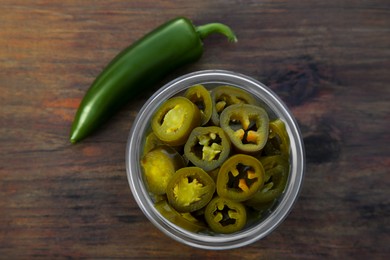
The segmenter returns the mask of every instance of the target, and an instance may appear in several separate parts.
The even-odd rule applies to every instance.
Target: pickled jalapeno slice
[[[143,148],[143,155],[147,154],[150,151],[158,146],[164,145],[164,143],[160,140],[157,137],[153,131],[152,131],[146,136],[145,141]]]
[[[157,137],[165,143],[174,146],[183,145],[186,141],[189,135],[194,128],[200,125],[201,119],[201,115],[199,110],[197,106],[185,97],[177,96],[179,97],[174,97],[166,101],[157,111],[154,115],[151,123],[153,131]]]
[[[185,166],[185,162],[181,155],[175,150],[169,146],[163,145],[155,148],[148,152],[141,160],[141,164],[149,191],[157,195],[165,194],[168,183],[171,178],[176,171],[181,168]]]
[[[220,86],[215,88],[211,91],[212,105],[213,108],[212,113],[211,120],[214,125],[220,125],[220,116],[223,110],[231,105],[238,104],[251,104],[255,105],[257,103],[255,98],[247,92],[239,88],[230,86]]]
[[[226,198],[220,197],[216,197],[206,206],[205,213],[205,218],[207,223],[211,229],[215,232],[225,234],[233,233],[241,230],[245,226],[247,219],[247,213],[244,205],[239,202],[233,201]]]
[[[273,156],[269,156],[261,158],[260,160],[263,166],[265,173],[265,181],[264,186],[260,189],[256,193],[251,199],[246,202],[247,205],[257,207],[264,204],[271,202],[280,196],[283,192],[285,188],[288,179],[289,171],[289,164],[285,157],[278,155]]]
[[[161,200],[154,205],[155,207],[160,213],[163,216],[171,222],[176,225],[189,231],[196,232],[198,232],[205,229],[206,228],[204,224],[203,223],[199,221],[189,213],[181,213],[177,212],[173,207],[172,208],[166,200]]]
[[[166,191],[168,200],[171,206],[179,212],[192,212],[200,209],[208,204],[212,197],[215,191],[215,184],[212,178],[202,169],[198,167],[185,167],[176,171],[168,183]]]
[[[252,156],[243,154],[238,154],[232,156],[223,163],[219,171],[216,184],[217,188],[217,194],[222,197],[235,201],[244,201],[249,199],[254,196],[257,191],[262,187],[264,183],[265,175],[263,167],[259,160]]]
[[[277,119],[272,121],[269,123],[269,131],[268,140],[264,148],[264,155],[270,156],[273,155],[280,155],[286,158],[287,159],[289,158],[289,154],[290,144],[289,137],[284,123],[281,119]]]
[[[215,126],[211,126],[207,127],[198,127],[193,130],[190,135],[184,147],[184,151],[185,155],[194,165],[203,169],[206,171],[210,171],[215,169],[221,165],[225,161],[229,155],[231,149],[230,140],[223,130],[219,127]]]
[[[265,146],[268,139],[269,125],[269,120],[267,112],[262,107],[246,104],[239,104],[235,105],[231,105],[222,112],[220,119],[221,128],[226,132],[234,146],[240,151],[246,153],[251,153],[258,152]]]
[[[185,92],[184,97],[188,98],[188,99],[196,105],[200,111],[201,115],[201,125],[204,125],[208,123],[211,117],[212,113],[212,101],[210,92],[202,85],[196,85],[191,87]]]

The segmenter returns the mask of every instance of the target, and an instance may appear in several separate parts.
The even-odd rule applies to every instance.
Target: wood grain
[[[390,3],[384,0],[301,1],[293,0],[242,1],[238,0],[196,1],[94,1],[1,0],[0,8],[0,259],[59,258],[104,258],[138,258],[283,259],[287,258],[308,259],[326,258],[337,259],[388,259],[390,239],[389,169],[390,165],[389,107],[390,91]],[[170,239],[153,226],[141,212],[133,198],[127,183],[124,154],[129,130],[138,111],[153,91],[145,92],[141,98],[128,104],[98,131],[80,144],[71,145],[68,140],[70,125],[77,107],[86,90],[100,71],[120,50],[163,22],[178,15],[190,17],[197,25],[217,21],[231,25],[240,41],[233,45],[216,35],[205,40],[205,54],[197,63],[181,68],[164,79],[156,88],[176,77],[189,72],[206,69],[226,69],[246,74],[266,83],[288,104],[300,125],[307,153],[307,171],[303,188],[298,202],[284,223],[264,239],[244,248],[225,251],[206,251],[188,247]]]

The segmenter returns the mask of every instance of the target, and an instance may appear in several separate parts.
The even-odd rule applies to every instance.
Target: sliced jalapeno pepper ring
[[[217,192],[220,197],[224,197],[234,201],[244,201],[249,199],[263,186],[265,177],[264,170],[260,162],[254,157],[243,154],[238,154],[233,156],[232,156],[223,163],[218,174],[217,181]]]
[[[159,139],[157,137],[152,130],[147,136],[146,135],[145,142],[143,148],[143,155],[147,154],[150,151],[155,148],[159,146],[164,145],[164,143]]]
[[[187,230],[194,232],[198,232],[206,228],[204,224],[200,222],[189,213],[181,213],[177,212],[173,207],[172,208],[166,200],[161,200],[155,204],[155,208],[167,219],[171,222]]]
[[[141,161],[141,164],[149,191],[157,195],[165,194],[168,183],[170,179],[177,170],[185,166],[185,161],[177,151],[172,148],[168,146],[164,145],[165,146],[159,146],[145,154]]]
[[[290,144],[288,133],[287,133],[285,125],[283,121],[279,119],[278,119],[271,121],[269,124],[269,132],[268,139],[267,143],[264,148],[264,154],[268,156],[275,155],[281,155],[285,157],[287,159],[289,158],[289,154]]]
[[[184,97],[186,97],[198,107],[201,113],[201,125],[204,125],[208,123],[211,117],[212,113],[212,101],[210,92],[202,85],[196,85],[191,87],[185,92]]]
[[[234,146],[241,152],[258,152],[264,147],[268,139],[269,123],[268,113],[262,108],[258,106],[243,104],[238,104],[236,105],[231,105],[223,111],[220,117],[220,124],[222,129],[226,132]]]
[[[285,188],[288,179],[289,169],[289,164],[287,160],[283,156],[278,155],[274,156],[270,156],[264,157],[260,159],[265,171],[265,181],[264,186],[260,189],[256,193],[251,199],[246,202],[246,204],[252,206],[257,207],[264,204],[271,202],[280,196],[283,192]]]
[[[225,234],[236,232],[241,230],[245,226],[247,219],[247,215],[246,210],[244,205],[239,202],[237,202],[224,198],[220,197],[216,197],[206,206],[205,213],[205,217],[206,221],[211,229],[215,232]]]
[[[221,165],[226,159],[229,156],[231,148],[230,141],[224,131],[220,127],[212,126],[207,127],[198,127],[193,130],[190,135],[184,147],[184,151],[185,155],[194,165],[199,167],[207,171],[213,170]]]
[[[184,97],[178,96],[180,97],[174,97],[166,101],[157,111],[153,117],[151,123],[153,131],[158,138],[167,144],[175,146],[179,145],[183,145],[186,141],[193,128],[194,128],[200,125],[201,116],[198,108],[191,101]]]
[[[223,110],[231,105],[238,104],[256,104],[256,99],[251,95],[247,92],[243,90],[236,87],[228,86],[220,86],[213,89],[211,93],[211,96],[213,104],[213,108],[212,113],[211,120],[214,125],[220,125],[220,116]]]
[[[169,201],[170,205],[180,212],[190,212],[195,211],[207,205],[207,204],[211,199],[215,191],[215,184],[212,178],[202,169],[198,167],[185,167],[176,171],[176,172],[172,177],[169,182],[166,189],[168,201]]]

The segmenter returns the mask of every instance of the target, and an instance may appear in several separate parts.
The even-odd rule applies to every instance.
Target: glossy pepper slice
[[[206,228],[204,224],[203,223],[199,221],[189,213],[180,213],[178,212],[171,206],[169,204],[166,200],[161,200],[155,204],[155,207],[161,214],[163,216],[167,219],[174,224],[175,224],[180,227],[192,232],[198,232],[205,229]]]
[[[260,189],[256,193],[251,199],[246,202],[246,204],[255,207],[260,207],[263,205],[271,202],[280,196],[284,190],[288,179],[289,171],[289,164],[285,157],[278,155],[270,156],[264,157],[260,159],[265,171],[265,182],[264,186]]]
[[[288,159],[289,157],[290,144],[289,137],[284,123],[281,119],[277,119],[272,121],[269,123],[269,131],[268,140],[264,148],[263,154],[267,156],[276,155],[280,155]]]
[[[247,215],[246,210],[244,205],[239,202],[232,201],[226,198],[218,197],[214,197],[206,207],[205,212],[205,218],[207,223],[212,230],[217,233],[227,234],[232,233],[239,231],[243,229],[246,223],[247,219]]]
[[[213,180],[205,171],[198,167],[185,167],[176,171],[176,172],[171,179],[168,184],[166,192],[167,192],[167,197],[170,204],[173,207],[179,212],[192,212],[197,210],[207,205],[207,204],[211,199],[215,191],[215,184]]]
[[[252,156],[243,154],[237,154],[232,156],[224,162],[219,171],[216,184],[217,188],[217,192],[219,196],[235,201],[244,201],[250,199],[264,184],[265,175],[263,167],[259,160]]]
[[[193,130],[190,135],[184,147],[184,152],[186,157],[196,166],[200,167],[206,171],[210,171],[220,166],[226,160],[230,153],[231,147],[229,138],[221,128],[216,126],[211,126],[207,127],[198,127]]]
[[[178,152],[172,148],[168,146],[160,146],[154,149],[153,149],[147,153],[141,160],[141,164],[149,191],[157,195],[165,194],[168,183],[171,178],[177,170],[185,166],[184,160]]]
[[[262,108],[258,106],[245,104],[238,104],[236,105],[232,105],[226,108],[221,114],[220,121],[221,128],[227,133],[232,143],[239,151],[248,153],[259,152],[265,145],[268,139],[269,125],[269,118],[267,112]]]
[[[183,145],[186,141],[192,130],[196,127],[200,125],[201,115],[199,110],[196,105],[191,102],[191,101],[184,97],[179,96],[171,98],[162,104],[162,106],[157,110],[152,119],[151,125],[154,133],[161,140],[165,143],[174,146]]]
[[[211,95],[209,91],[202,85],[196,85],[191,87],[185,92],[184,97],[186,97],[198,107],[201,113],[201,125],[204,125],[208,123],[211,117],[212,111],[212,104]]]
[[[212,115],[211,120],[214,125],[220,125],[220,116],[223,110],[231,105],[238,104],[251,104],[255,105],[257,103],[255,98],[251,94],[239,88],[231,86],[220,86],[215,88],[211,91],[211,95],[213,107]]]
[[[164,143],[160,140],[157,137],[152,130],[147,136],[146,135],[145,142],[143,148],[143,155],[144,155],[153,149],[159,146],[164,145]]]
[[[216,23],[212,23],[200,26],[194,26],[189,19],[182,17],[178,17],[163,24],[118,54],[106,67],[95,80],[83,98],[77,111],[71,128],[70,139],[72,143],[78,142],[90,134],[95,130],[121,107],[130,100],[134,98],[160,80],[167,74],[184,65],[198,60],[201,56],[203,52],[203,44],[202,40],[211,34],[218,33],[226,36],[231,41],[236,41],[236,37],[230,28],[224,24]]]

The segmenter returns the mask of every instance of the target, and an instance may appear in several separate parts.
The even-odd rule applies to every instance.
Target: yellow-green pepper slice
[[[269,123],[269,131],[268,140],[265,146],[263,151],[263,155],[269,156],[274,155],[280,155],[288,159],[289,157],[290,143],[288,134],[286,130],[285,124],[281,119],[277,119],[272,121]]]
[[[178,96],[171,98],[164,103],[162,105],[156,112],[153,117],[151,123],[153,131],[157,137],[165,143],[174,146],[183,145],[186,141],[192,130],[196,127],[200,125],[201,119],[201,115],[199,110],[197,106],[185,97]]]
[[[270,156],[264,157],[260,159],[265,171],[265,181],[264,186],[260,189],[256,193],[251,199],[246,202],[246,205],[252,206],[256,208],[268,203],[270,203],[280,196],[283,192],[285,188],[288,179],[289,171],[290,167],[288,162],[285,157],[278,155]]]
[[[258,106],[245,104],[236,104],[228,107],[223,111],[220,117],[220,127],[226,132],[234,146],[240,151],[246,153],[250,153],[259,152],[265,145],[268,139],[269,125],[269,118],[267,112],[262,108]]]
[[[230,139],[220,127],[214,126],[210,126],[206,127],[198,127],[193,130],[190,135],[184,147],[184,151],[185,155],[194,165],[203,169],[206,171],[210,171],[220,166],[226,160],[230,153],[231,148]]]
[[[176,171],[168,183],[166,191],[168,200],[171,206],[179,212],[192,212],[200,209],[208,204],[212,197],[215,191],[215,184],[212,178],[202,169],[198,167],[185,167]]]
[[[212,101],[210,92],[202,85],[196,85],[191,87],[185,92],[184,97],[186,97],[187,98],[197,106],[201,113],[201,125],[206,125],[209,121],[211,117],[212,111]]]
[[[245,91],[239,88],[231,86],[218,86],[211,91],[211,95],[213,107],[212,113],[211,120],[214,125],[220,125],[220,116],[223,110],[231,105],[238,104],[254,104],[252,105],[258,104],[256,100],[252,95]]]
[[[205,218],[207,223],[211,229],[215,232],[225,234],[233,233],[239,231],[244,228],[247,220],[247,215],[245,207],[242,203],[230,200],[226,198],[220,197],[214,197],[206,207],[205,212]]]
[[[165,194],[168,183],[171,178],[177,170],[185,166],[185,161],[177,151],[172,148],[168,146],[164,145],[165,146],[159,146],[155,148],[150,151],[142,158],[141,163],[144,175],[148,188],[150,192],[156,195],[160,195]]]
[[[198,232],[205,229],[206,228],[204,224],[198,220],[189,213],[180,213],[178,212],[171,206],[169,204],[166,200],[161,200],[155,204],[155,207],[161,214],[163,216],[171,222],[175,224],[180,227],[192,232]]]
[[[159,146],[160,146],[165,144],[160,140],[157,137],[152,130],[147,136],[146,135],[145,142],[143,148],[143,155],[147,154],[150,151],[155,148]]]
[[[232,156],[223,163],[219,171],[216,184],[217,188],[217,194],[222,197],[235,201],[239,201],[239,202],[247,200],[254,196],[258,190],[262,187],[264,183],[265,175],[263,167],[259,160],[252,156],[243,154],[237,154]]]

